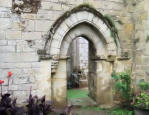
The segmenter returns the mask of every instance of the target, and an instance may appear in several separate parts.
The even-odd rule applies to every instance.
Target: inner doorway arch
[[[94,83],[94,87],[90,89],[91,97],[100,105],[111,105],[113,100],[112,96],[111,79],[112,67],[112,63],[115,59],[115,57],[119,55],[120,51],[120,47],[118,39],[116,39],[117,44],[116,45],[115,40],[111,37],[111,28],[107,21],[104,18],[104,16],[94,9],[84,5],[75,9],[69,14],[67,14],[67,12],[61,17],[58,20],[52,27],[50,31],[50,39],[48,39],[45,46],[46,54],[49,54],[51,58],[52,66],[51,75],[52,79],[51,84],[51,95],[53,100],[60,105],[64,106],[63,105],[67,104],[67,100],[66,96],[67,88],[66,82],[67,78],[67,69],[66,64],[67,60],[69,57],[67,56],[69,45],[71,44],[72,40],[80,36],[82,36],[88,39],[92,45],[90,50],[92,51],[90,67],[89,67],[93,77],[92,76],[91,82],[93,79]]]

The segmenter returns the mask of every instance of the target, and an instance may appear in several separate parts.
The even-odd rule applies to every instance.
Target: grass
[[[108,115],[133,115],[133,111],[123,108],[114,108],[110,110],[106,110],[108,113]]]
[[[108,114],[109,115],[133,115],[133,111],[123,108],[118,107],[110,109],[102,109],[101,107],[97,106],[83,106],[85,107],[81,107],[80,109],[92,111],[90,110],[94,111],[98,111],[96,112],[102,111],[102,110],[107,112]],[[84,90],[76,89],[70,89],[72,90],[67,90],[67,98],[69,99],[84,98],[88,97],[88,91]]]
[[[100,107],[98,106],[84,106],[86,107],[82,107],[82,109],[87,110],[99,111],[104,110]]]
[[[67,98],[70,99],[83,98],[88,97],[88,91],[84,90],[72,89],[71,90],[67,90]]]

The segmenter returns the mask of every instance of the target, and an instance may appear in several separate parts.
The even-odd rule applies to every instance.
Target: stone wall
[[[50,99],[50,78],[51,74],[47,74],[47,72],[51,72],[51,62],[46,63],[44,62],[40,62],[37,52],[38,49],[43,49],[48,32],[52,25],[64,12],[73,8],[81,4],[85,3],[89,4],[100,12],[104,15],[107,14],[111,16],[114,21],[119,32],[119,36],[122,49],[122,55],[127,55],[131,60],[116,61],[115,68],[116,72],[123,71],[128,68],[133,69],[133,75],[138,78],[148,79],[149,75],[149,52],[148,54],[149,43],[145,42],[146,37],[149,33],[148,32],[148,19],[149,15],[148,4],[149,6],[148,0],[132,0],[130,3],[130,0],[41,0],[41,5],[36,13],[23,13],[19,14],[15,13],[12,13],[12,0],[0,0],[0,72],[1,74],[0,79],[6,80],[4,86],[3,90],[6,91],[7,89],[7,83],[6,76],[8,71],[12,71],[13,73],[10,84],[10,89],[14,97],[16,97],[24,101],[29,94],[29,90],[32,85],[33,94],[43,95],[44,92],[49,94]],[[44,84],[46,88],[43,88],[43,92],[41,94],[42,87]],[[120,19],[124,24],[118,24]]]
[[[133,75],[136,82],[137,82],[141,79],[143,79],[149,81],[149,42],[147,41],[147,37],[149,34],[149,12],[148,8],[149,2],[148,0],[145,0],[141,1],[137,0],[133,3],[137,4],[134,7],[133,17],[134,23],[134,54],[134,58],[133,63],[134,61],[133,71]]]
[[[79,48],[78,46],[79,50],[79,61],[80,67],[79,67],[82,72],[87,76],[88,72],[88,63],[89,59],[88,61],[89,51],[88,52],[89,48],[89,44],[87,40],[83,38],[80,38],[79,41]]]

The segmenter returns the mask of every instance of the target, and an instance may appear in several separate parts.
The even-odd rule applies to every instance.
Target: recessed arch
[[[46,54],[48,54],[52,57],[50,61],[51,61],[51,69],[53,74],[51,74],[52,78],[51,83],[51,91],[52,99],[62,105],[66,104],[66,94],[67,90],[66,85],[67,71],[66,67],[67,57],[68,48],[74,38],[81,36],[85,36],[89,41],[91,41],[95,49],[95,58],[91,60],[93,61],[92,66],[94,67],[92,70],[92,76],[94,76],[94,80],[95,84],[93,97],[94,97],[98,104],[105,104],[109,105],[112,104],[112,100],[113,100],[112,96],[111,77],[112,69],[111,69],[113,65],[112,66],[111,60],[106,59],[110,56],[116,57],[116,56],[120,55],[120,51],[121,51],[119,42],[118,38],[116,39],[117,43],[117,45],[111,35],[112,28],[109,23],[105,20],[103,15],[94,9],[87,6],[82,6],[75,9],[71,12],[67,12],[55,22],[49,32],[49,39],[47,39],[45,46]],[[114,61],[113,59],[112,62]]]
[[[115,55],[120,55],[121,50],[120,48],[120,44],[118,38],[117,39],[117,46],[114,40],[111,36],[111,28],[112,28],[104,18],[104,16],[100,13],[94,9],[92,8],[87,7],[89,6],[83,6],[83,5],[79,7],[77,11],[77,9],[73,10],[74,11],[67,16],[66,14],[68,13],[65,13],[62,17],[63,20],[59,20],[62,18],[60,17],[55,23],[50,30],[50,39],[47,40],[45,47],[47,54],[49,54],[53,57],[59,57],[60,55],[60,49],[63,39],[68,32],[73,28],[78,25],[82,23],[87,23],[91,25],[95,28],[97,29],[97,31],[101,33],[107,44],[108,52],[109,52],[108,55],[112,55],[117,56]],[[63,17],[66,16],[66,18]]]
[[[84,37],[85,38],[93,44],[96,50],[96,54],[94,54],[98,57],[105,56],[106,58],[107,54],[107,50],[106,52],[107,49],[106,44],[107,44],[105,40],[101,34],[102,33],[98,33],[94,27],[93,28],[90,24],[84,23],[82,23],[72,29],[68,33],[64,38],[60,47],[60,58],[63,57],[67,57],[67,53],[70,45],[72,41],[76,38],[80,37]],[[100,36],[100,40],[99,38]]]

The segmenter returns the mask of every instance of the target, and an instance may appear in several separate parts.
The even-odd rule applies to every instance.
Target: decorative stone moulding
[[[108,55],[107,57],[107,61],[112,62],[114,62],[116,58],[116,56],[114,55]]]
[[[117,57],[117,60],[129,60],[130,58],[129,53],[125,51],[126,52],[121,52],[121,56]]]
[[[96,56],[100,55],[100,51],[103,49],[98,46],[99,45],[103,42],[106,44],[106,53],[102,54],[104,55],[104,57],[100,56],[101,57],[94,59],[97,60],[114,61],[119,54],[120,56],[121,49],[119,41],[119,38],[117,38],[118,45],[116,45],[116,44],[110,33],[112,28],[108,21],[105,18],[102,14],[95,9],[89,6],[83,5],[81,5],[75,8],[70,11],[68,11],[58,18],[52,26],[50,30],[49,29],[49,34],[47,40],[45,44],[44,49],[46,53],[40,56],[42,60],[43,58],[47,59],[47,54],[51,54],[49,56],[53,61],[52,62],[53,73],[54,73],[61,57],[62,56],[66,57],[67,55],[68,48],[70,43],[73,39],[78,37],[82,35],[85,35],[93,42],[97,52],[96,51]],[[92,33],[89,27],[91,27],[95,29],[95,30],[99,32],[101,39],[102,40],[97,39],[98,38],[94,31]],[[81,28],[86,27],[85,29],[86,31],[81,30],[81,31],[78,29],[74,31],[73,30],[73,29],[79,27]],[[79,25],[84,24],[86,25],[81,26]],[[72,31],[74,32],[71,34],[69,33],[72,32]],[[116,34],[118,33],[113,33]],[[88,27],[88,31],[87,29]]]
[[[12,12],[19,14],[24,13],[37,13],[38,10],[40,6],[41,0],[12,0]]]
[[[46,53],[46,50],[38,50],[37,53],[39,55],[39,59],[42,60],[47,60],[52,59],[52,56],[51,55]]]

